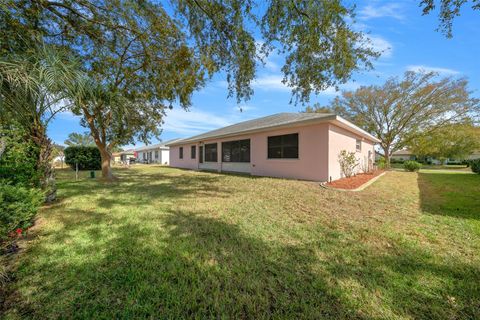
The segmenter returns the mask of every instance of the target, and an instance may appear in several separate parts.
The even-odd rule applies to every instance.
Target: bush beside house
[[[471,168],[472,172],[480,174],[480,159],[474,159],[476,160],[471,160],[469,163],[469,164]]]
[[[65,163],[71,167],[72,169],[76,169],[77,163],[79,170],[101,170],[101,157],[100,152],[97,147],[85,146],[73,146],[67,147],[64,151],[65,159]]]
[[[342,150],[338,156],[338,163],[339,161],[341,171],[343,176],[348,178],[353,176],[355,173],[356,168],[359,166],[359,162],[357,158],[356,157],[354,152],[349,152],[345,150]]]
[[[405,170],[411,172],[419,171],[419,170],[422,166],[420,163],[412,160],[407,160],[409,161],[405,161],[403,165]]]

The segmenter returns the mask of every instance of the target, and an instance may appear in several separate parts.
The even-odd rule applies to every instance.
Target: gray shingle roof
[[[264,129],[307,121],[311,120],[322,119],[326,120],[335,118],[336,114],[326,113],[280,113],[256,119],[246,121],[214,130],[198,135],[176,141],[172,144],[176,144],[179,142],[185,143],[209,139],[209,138],[213,138],[237,134]]]
[[[182,139],[174,139],[170,140],[156,144],[148,145],[136,148],[131,151],[141,151],[154,149],[163,148],[168,148],[168,144],[174,143],[175,142]]]

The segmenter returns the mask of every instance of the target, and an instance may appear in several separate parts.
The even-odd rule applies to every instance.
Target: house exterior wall
[[[161,163],[162,164],[168,165],[169,163],[169,150],[167,149],[162,149],[160,153],[160,157]]]
[[[173,146],[170,147],[169,158],[169,162],[170,166],[187,169],[195,169],[193,170],[199,169],[198,164],[198,146],[197,142],[192,144],[189,144]],[[195,159],[191,159],[191,146],[195,145],[197,149],[197,154]],[[180,159],[179,155],[180,153],[180,147],[183,147],[183,159]]]
[[[361,172],[368,169],[374,162],[374,158],[375,152],[374,147],[374,143],[363,138],[347,130],[331,124],[329,126],[329,155],[328,180],[336,180],[343,177],[338,159],[339,154],[343,150],[350,152],[355,152],[356,157],[359,162],[359,166],[356,168],[356,172]],[[356,140],[361,139],[361,151],[357,153],[356,146]]]
[[[199,143],[170,146],[170,165],[174,167],[197,170],[197,169],[249,173],[253,175],[319,181],[328,181],[332,176],[332,180],[342,178],[338,161],[338,155],[342,149],[356,153],[357,157],[363,164],[369,165],[368,159],[369,155],[373,166],[375,152],[373,143],[347,130],[328,123],[321,123],[312,125],[280,129],[219,139],[202,140],[202,144],[217,143],[217,162],[209,162],[199,163]],[[299,159],[268,159],[268,137],[297,133],[299,137]],[[250,139],[250,163],[222,162],[222,142],[239,140]],[[191,145],[196,145],[197,153],[196,159],[191,159]],[[356,151],[356,139],[362,139],[361,153]],[[183,159],[179,158],[179,148],[183,146]]]
[[[151,159],[150,163],[168,164],[169,162],[169,150],[164,148],[155,148],[153,149],[148,149],[142,150],[137,152],[137,161],[139,162],[143,162],[144,160],[144,153],[145,155],[145,160],[149,160],[148,155],[150,151],[151,153]],[[158,151],[158,158],[155,158],[155,152]]]
[[[294,128],[290,128],[260,133],[256,134],[251,146],[252,158],[252,175],[300,179],[320,181],[326,181],[328,173],[328,123],[319,124]],[[298,133],[299,137],[299,155],[298,159],[268,159],[268,136],[291,134]]]
[[[170,147],[170,166],[189,169],[202,169],[220,171],[226,171],[250,173],[253,175],[314,180],[324,180],[327,178],[328,144],[328,124],[324,123],[314,125],[275,130],[220,139],[206,140],[202,144],[218,143],[217,154],[218,162],[205,162],[201,164],[198,163],[199,143],[194,143],[197,147],[197,159],[190,159],[190,149],[193,144],[189,144]],[[290,134],[293,133],[299,133],[299,159],[268,159],[268,137],[279,135]],[[244,139],[250,139],[250,163],[221,162],[222,157],[221,143],[227,141],[242,140]],[[183,155],[183,159],[179,159],[179,148],[184,147]]]

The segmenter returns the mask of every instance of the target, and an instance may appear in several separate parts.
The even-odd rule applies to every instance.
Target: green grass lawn
[[[449,170],[462,171],[471,172],[471,170],[467,165],[459,164],[436,165],[434,165],[422,164],[422,169],[435,170]],[[402,163],[391,163],[391,168],[396,169],[404,169],[404,164]]]
[[[156,166],[136,166],[129,169],[116,169],[120,180],[112,184],[85,178],[75,182],[73,172],[59,172],[59,202],[41,211],[37,225],[22,245],[24,249],[14,258],[15,279],[11,284],[4,315],[6,319],[29,318],[43,319],[52,318],[114,319],[147,318],[266,318],[447,319],[480,319],[480,175],[429,170],[419,173],[389,172],[364,191],[355,193],[326,190],[310,182],[186,171]]]

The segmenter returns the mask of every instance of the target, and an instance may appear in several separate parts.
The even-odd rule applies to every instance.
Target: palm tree
[[[74,132],[75,133],[71,133],[68,135],[68,139],[63,142],[68,146],[95,146],[95,143],[93,138],[88,132],[83,134]]]
[[[50,121],[59,113],[70,107],[69,92],[69,87],[75,86],[75,79],[79,78],[80,73],[76,62],[72,60],[68,54],[58,49],[42,45],[20,53],[14,53],[2,56],[0,60],[0,110],[2,121],[14,121],[28,133],[27,139],[32,141],[38,148],[37,170],[40,174],[40,185],[46,193],[46,202],[55,199],[56,193],[53,170],[51,165],[52,143],[45,132]]]

